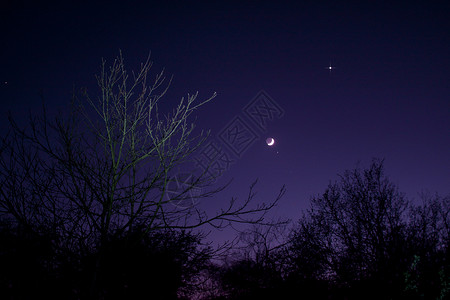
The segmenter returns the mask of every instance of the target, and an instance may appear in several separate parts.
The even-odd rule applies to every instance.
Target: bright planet
[[[266,139],[266,142],[268,146],[273,146],[275,142],[276,141],[272,138],[270,137]]]

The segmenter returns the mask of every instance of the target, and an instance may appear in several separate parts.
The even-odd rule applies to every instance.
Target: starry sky
[[[73,87],[95,88],[94,74],[98,73],[102,57],[110,61],[122,50],[127,66],[137,68],[150,52],[155,74],[163,68],[175,77],[166,99],[168,105],[175,105],[182,96],[199,91],[199,98],[208,98],[214,91],[219,95],[197,114],[197,128],[212,129],[212,138],[220,149],[232,156],[234,162],[227,167],[217,182],[233,181],[227,190],[206,204],[213,209],[227,203],[230,196],[245,197],[250,184],[258,177],[257,201],[269,201],[275,197],[280,187],[285,183],[287,192],[272,216],[298,219],[302,210],[308,208],[310,197],[322,193],[329,182],[336,179],[338,174],[357,165],[368,166],[373,157],[384,158],[387,176],[411,199],[419,201],[418,192],[427,191],[447,196],[450,192],[450,28],[448,2],[414,1],[392,3],[388,1],[295,1],[290,2],[260,1],[176,1],[44,2],[5,1],[0,8],[1,41],[0,69],[1,133],[6,132],[8,124],[6,117],[8,110],[20,119],[41,106],[39,91],[43,91],[51,112],[67,109]],[[234,152],[221,137],[237,123],[248,129],[247,142]],[[258,126],[249,113],[264,102],[276,110],[267,110],[264,126]],[[269,148],[265,142],[268,137],[275,138],[275,145]]]

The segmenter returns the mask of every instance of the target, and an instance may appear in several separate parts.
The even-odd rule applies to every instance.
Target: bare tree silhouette
[[[201,187],[202,193],[194,195],[202,199],[209,198],[223,189],[210,187],[211,178],[205,172],[192,179],[192,183],[168,199],[166,192],[177,167],[189,161],[192,155],[209,135],[205,132],[194,135],[195,124],[190,121],[193,113],[214,98],[216,94],[202,101],[198,101],[198,92],[184,98],[169,112],[165,114],[161,104],[172,79],[167,80],[163,71],[150,80],[151,62],[148,58],[136,73],[126,71],[123,57],[121,53],[109,67],[103,60],[100,74],[96,77],[100,95],[92,98],[85,89],[80,96],[74,97],[70,112],[50,120],[44,104],[42,115],[30,116],[28,128],[22,128],[10,117],[10,133],[1,140],[0,152],[0,215],[34,232],[40,232],[43,228],[58,238],[55,242],[59,249],[84,253],[96,250],[99,254],[97,264],[111,236],[120,236],[139,227],[143,236],[157,230],[188,230],[205,225],[221,228],[234,222],[255,224],[264,222],[264,216],[277,203],[284,193],[284,186],[273,202],[254,204],[253,184],[247,199],[240,201],[234,198],[222,208],[211,214],[195,205],[183,207],[171,205],[173,201],[185,198],[191,189]],[[94,287],[98,273],[93,269],[92,282]]]

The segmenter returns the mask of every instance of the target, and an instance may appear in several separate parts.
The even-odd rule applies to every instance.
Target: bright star
[[[332,70],[336,69],[337,68],[333,66],[332,67],[331,61],[328,67],[325,68],[328,69],[331,74]]]

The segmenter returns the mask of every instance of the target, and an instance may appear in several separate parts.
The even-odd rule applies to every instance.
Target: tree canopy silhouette
[[[316,281],[326,282],[334,297],[357,299],[368,296],[380,299],[399,299],[415,297],[421,294],[430,299],[437,298],[440,292],[445,290],[449,280],[439,280],[439,274],[448,274],[449,265],[442,257],[449,252],[448,244],[449,232],[444,225],[449,222],[449,213],[448,198],[441,198],[426,202],[423,206],[416,206],[404,196],[385,174],[383,160],[375,159],[367,169],[356,168],[343,173],[336,182],[329,184],[324,193],[312,198],[310,208],[299,221],[293,233],[287,253],[289,264],[288,276],[301,282]],[[422,273],[421,282],[423,289],[414,294],[407,291],[411,274],[411,268],[418,255],[423,259],[427,258],[428,262],[422,266],[431,271],[428,276],[435,278],[431,286]],[[424,230],[423,234],[417,234],[419,230]],[[429,245],[421,248],[422,244]]]
[[[384,160],[374,159],[366,169],[358,167],[344,172],[335,182],[331,182],[322,194],[312,198],[310,208],[302,216],[286,237],[277,244],[270,246],[270,234],[262,227],[257,227],[246,238],[246,247],[237,259],[223,267],[220,279],[227,299],[271,299],[275,297],[314,295],[314,299],[448,299],[450,295],[449,233],[450,215],[449,197],[423,195],[423,205],[417,205],[406,199],[384,172]]]

